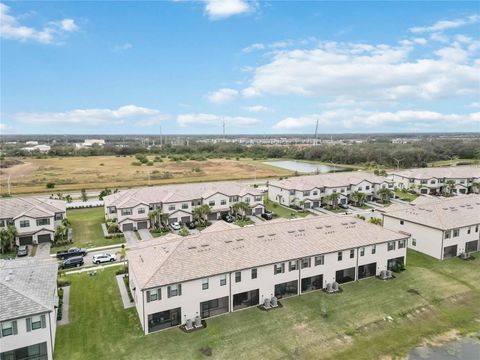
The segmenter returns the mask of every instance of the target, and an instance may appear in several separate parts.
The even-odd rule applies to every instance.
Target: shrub
[[[141,166],[142,164],[142,163],[138,161],[135,161],[131,163],[133,166]]]
[[[55,183],[51,182],[48,182],[46,185],[47,190],[48,189],[52,189],[55,188]]]
[[[147,166],[153,166],[154,165],[153,161],[148,161],[147,164]]]

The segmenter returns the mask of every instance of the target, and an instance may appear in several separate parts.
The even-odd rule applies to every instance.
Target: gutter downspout
[[[51,318],[51,311],[49,314],[49,330],[50,334],[51,350],[51,358],[53,359],[54,350],[53,339],[52,333]]]
[[[298,266],[299,275],[298,286],[298,295],[301,295],[301,270],[302,262],[301,260],[297,260]],[[311,259],[310,260],[311,262]]]
[[[442,230],[442,237],[441,250],[440,259],[443,260],[444,258],[444,241],[445,231]]]
[[[357,248],[356,265],[355,274],[356,272],[356,281],[360,280],[359,279],[358,273],[359,271],[358,265],[359,259],[359,248]]]
[[[144,294],[144,290],[142,290],[142,303],[143,321],[144,331],[144,335],[147,335],[147,322],[145,318],[145,303]]]

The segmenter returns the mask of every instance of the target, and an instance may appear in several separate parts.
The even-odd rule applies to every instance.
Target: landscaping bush
[[[47,190],[48,189],[52,189],[55,188],[55,183],[51,182],[48,182],[46,185]]]
[[[133,166],[140,166],[143,164],[141,162],[135,161],[131,163]]]

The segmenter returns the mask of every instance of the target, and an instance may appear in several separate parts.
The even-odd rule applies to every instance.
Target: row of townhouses
[[[347,216],[319,216],[305,219],[274,221],[237,229],[228,229],[184,237],[173,235],[145,242],[128,252],[129,284],[141,324],[146,334],[185,323],[199,316],[203,318],[235,311],[263,303],[264,299],[274,296],[279,299],[325,288],[328,284],[349,282],[378,275],[384,270],[391,269],[398,263],[405,264],[408,236]]]
[[[383,226],[387,229],[408,233],[410,237],[409,244],[410,248],[442,260],[446,258],[480,250],[480,195],[468,195],[442,199],[436,198],[419,197],[408,205],[391,205],[383,215]]]
[[[302,204],[304,208],[317,208],[327,203],[328,196],[333,193],[339,193],[339,204],[347,204],[352,193],[358,191],[367,194],[367,200],[372,200],[381,188],[388,188],[393,190],[394,186],[394,182],[384,177],[378,176],[371,173],[360,171],[344,172],[326,174],[299,176],[277,181],[270,181],[268,184],[268,196],[270,200],[277,202],[285,206],[298,205]]]
[[[177,222],[185,223],[193,220],[193,211],[197,206],[205,204],[209,205],[211,212],[209,216],[210,220],[220,219],[223,214],[229,212],[235,203],[242,202],[249,204],[250,208],[248,214],[259,215],[264,211],[262,192],[250,186],[233,182],[218,182],[214,183],[203,183],[172,185],[138,188],[117,192],[104,198],[105,219],[117,219],[121,232],[148,228],[151,226],[149,216],[151,210],[158,209],[169,215],[170,222]]]
[[[31,258],[30,259],[0,260],[0,360],[20,359],[53,360],[56,329],[58,299],[57,292],[57,264],[55,260],[48,259],[42,260]]]
[[[36,244],[44,242],[49,242],[54,239],[55,229],[62,224],[62,220],[66,217],[66,201],[55,200],[44,198],[25,197],[23,198],[2,198],[0,201],[0,229],[4,229],[11,225],[15,226],[17,231],[16,244],[21,245]]]
[[[453,167],[439,167],[411,169],[402,171],[395,171],[390,174],[391,179],[395,182],[395,186],[401,189],[413,190],[421,194],[436,195],[448,192],[455,194],[466,194],[472,192],[478,192],[480,188],[472,187],[473,183],[480,183],[480,167],[468,166],[457,166]],[[452,181],[452,185],[448,184]]]

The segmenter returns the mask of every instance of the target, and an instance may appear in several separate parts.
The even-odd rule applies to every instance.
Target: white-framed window
[[[341,251],[337,253],[337,259],[338,261],[342,261],[343,257],[343,252]]]
[[[209,278],[206,278],[202,279],[202,290],[207,290],[209,287]]]
[[[181,208],[184,209],[188,209],[188,205],[189,207],[188,203],[182,203]]]
[[[181,294],[181,284],[177,284],[175,285],[171,285],[167,287],[167,294],[168,298],[170,298],[176,296],[180,296]]]
[[[137,211],[138,214],[145,214],[145,208],[138,208]]]
[[[393,241],[389,242],[388,243],[387,250],[390,251],[391,251],[395,250],[396,246],[395,247],[395,242]]]
[[[2,322],[0,326],[1,330],[1,333],[2,337],[13,335],[16,335],[17,333],[17,325],[16,321],[4,321],[6,322]]]
[[[226,199],[222,199],[220,203],[222,205],[226,205]]]
[[[147,300],[147,302],[158,301],[156,300],[161,300],[161,288],[156,288],[158,289],[147,290],[146,296]]]
[[[256,203],[257,202],[262,201],[262,196],[260,195],[256,195],[255,198]]]
[[[404,225],[404,220],[400,220],[400,225]]]
[[[174,211],[176,208],[175,204],[171,204],[168,206],[168,210],[170,211]]]
[[[238,271],[236,272],[235,273],[235,282],[237,283],[241,282],[241,273],[242,272]]]
[[[221,275],[220,276],[220,286],[225,286],[227,282],[227,275],[225,274]]]
[[[208,204],[208,205],[213,207],[214,205],[215,207],[215,201],[214,200],[210,200]]]
[[[250,203],[250,197],[245,197],[244,200],[246,203]]]
[[[6,225],[6,224],[5,220],[0,220],[0,227],[5,227]]]
[[[449,230],[447,231],[445,231],[445,239],[449,239],[451,236],[451,231]]]
[[[251,277],[252,279],[256,279],[257,277],[257,268],[253,268],[252,270],[251,268]]]
[[[43,327],[42,320],[42,316],[38,315],[36,316],[32,316],[31,318],[27,318],[27,331],[30,331],[39,329]]]
[[[36,222],[37,226],[49,225],[50,223],[50,219],[48,218],[45,218],[41,219],[37,219]]]
[[[279,264],[275,264],[274,267],[274,272],[275,276],[277,274],[284,273],[285,271],[285,264],[283,263]]]
[[[324,265],[324,255],[317,255],[319,256],[315,256],[315,266]]]
[[[453,229],[453,237],[458,237],[459,235],[459,229],[457,228],[458,229]]]
[[[293,271],[298,270],[298,261],[294,260],[295,261],[290,261],[289,264],[289,271]]]
[[[304,258],[301,260],[302,268],[303,270],[303,268],[307,268],[311,267],[311,259],[309,256],[308,258]]]
[[[362,258],[365,254],[365,248],[363,247],[359,249],[360,256],[362,256]]]
[[[124,216],[132,215],[132,209],[121,209],[121,215]]]
[[[350,252],[350,258],[354,258],[355,254],[355,250],[353,249],[351,249]]]
[[[309,196],[310,195],[310,191],[304,191],[303,194],[303,196]]]
[[[23,228],[30,227],[30,221],[28,220],[21,220],[20,223],[20,228]]]
[[[399,240],[398,243],[398,249],[405,248],[405,240]]]
[[[371,252],[371,254],[376,254],[376,245],[372,245]]]
[[[412,246],[416,246],[416,239],[414,238],[412,238]]]

